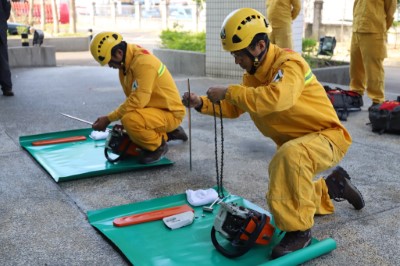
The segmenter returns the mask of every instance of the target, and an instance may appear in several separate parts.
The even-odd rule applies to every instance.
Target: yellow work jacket
[[[301,9],[301,4],[300,0],[267,0],[266,4],[267,12],[267,18],[269,22],[273,28],[277,28],[286,27],[291,24],[293,20],[295,20],[299,13]]]
[[[396,10],[397,4],[397,0],[355,0],[353,8],[353,26],[352,31],[362,33],[385,33],[391,26],[393,22],[394,18],[394,14]]]
[[[244,74],[242,84],[229,85],[224,100],[220,101],[223,117],[235,118],[247,111],[256,126],[263,135],[270,138],[279,146],[290,140],[315,132],[319,132],[331,140],[345,153],[352,142],[348,132],[340,122],[336,113],[324,89],[313,74],[304,59],[298,54],[289,50],[282,49],[275,45],[271,44],[269,50],[254,75]],[[200,111],[213,116],[213,106],[206,96],[202,96],[203,105]],[[215,108],[217,115],[219,115],[219,108]]]
[[[148,108],[150,107],[172,112],[176,118],[184,118],[186,110],[181,101],[180,95],[176,85],[170,73],[164,64],[160,60],[145,49],[133,44],[128,44],[125,59],[126,73],[124,74],[123,70],[119,70],[119,77],[121,85],[126,96],[126,100],[115,110],[108,115],[109,121],[115,121],[121,119],[126,113],[137,109]]]

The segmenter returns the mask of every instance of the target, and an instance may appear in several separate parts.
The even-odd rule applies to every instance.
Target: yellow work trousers
[[[292,32],[291,24],[287,25],[289,26],[276,28],[272,27],[272,31],[269,35],[269,40],[270,38],[271,43],[275,44],[282,48],[286,48],[293,49]]]
[[[351,41],[350,60],[350,89],[363,95],[366,89],[369,98],[375,103],[381,103],[385,100],[384,89],[384,75],[383,60],[387,57],[386,38],[386,34],[374,33],[361,33],[353,32]]]
[[[344,157],[344,153],[326,137],[319,133],[312,133],[287,142],[278,149],[269,166],[269,187],[267,195],[267,200],[270,210],[274,217],[276,225],[279,229],[287,232],[294,231],[303,231],[311,228],[314,224],[314,214],[321,215],[334,213],[334,206],[328,193],[328,189],[324,178],[314,179],[317,174],[326,170],[334,166]],[[339,130],[337,134],[342,134]]]
[[[173,113],[154,108],[144,108],[129,112],[122,117],[121,122],[130,138],[137,145],[145,150],[152,151],[156,150],[161,144],[163,138],[166,142],[168,138],[166,133],[174,130],[181,124],[182,120],[174,117]]]

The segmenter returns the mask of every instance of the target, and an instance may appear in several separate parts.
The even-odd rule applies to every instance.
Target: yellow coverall
[[[386,35],[387,31],[391,26],[394,19],[394,15],[397,4],[397,0],[355,0],[353,8],[353,23],[350,58],[350,89],[363,95],[366,89],[369,98],[375,103],[380,103],[385,100],[384,89],[384,75],[383,60],[387,57],[386,42]]]
[[[181,123],[185,115],[186,109],[181,101],[179,92],[175,83],[170,73],[166,67],[158,58],[139,46],[132,44],[128,44],[125,59],[126,73],[122,70],[119,71],[119,77],[126,99],[117,109],[107,115],[108,119],[112,121],[120,120],[131,139],[135,143],[140,147],[150,151],[156,150],[161,144],[163,137],[166,142],[168,139],[166,132],[170,132],[177,128]]]
[[[296,19],[301,9],[301,0],[266,0],[267,18],[272,27],[272,31],[269,35],[270,41],[275,44],[282,48],[288,48],[293,49],[292,32],[292,21]]]
[[[230,118],[239,117],[242,113],[247,112],[259,130],[263,135],[272,139],[277,145],[277,151],[269,165],[269,187],[267,195],[267,200],[270,210],[274,217],[277,227],[285,231],[308,230],[314,225],[314,214],[329,214],[334,212],[334,206],[329,196],[327,186],[323,178],[313,180],[317,174],[334,166],[343,158],[352,142],[350,135],[340,122],[337,115],[322,86],[313,75],[309,66],[300,55],[287,49],[282,49],[275,45],[271,44],[266,56],[253,76],[245,72],[241,85],[229,85],[224,100],[220,101],[223,117]],[[201,96],[203,103],[200,112],[213,116],[213,109],[212,102],[205,96]],[[219,108],[215,108],[217,115],[219,115]]]

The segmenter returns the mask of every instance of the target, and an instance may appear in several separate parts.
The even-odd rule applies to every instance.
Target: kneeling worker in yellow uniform
[[[185,115],[186,110],[180,99],[180,94],[170,73],[166,67],[160,60],[145,49],[135,44],[127,44],[119,33],[113,32],[101,32],[94,37],[90,45],[91,55],[102,66],[106,65],[119,70],[119,77],[122,88],[126,96],[125,100],[117,109],[105,116],[99,117],[91,127],[95,130],[104,131],[111,122],[120,120],[130,139],[142,149],[139,162],[145,164],[157,162],[167,153],[168,149],[166,141],[178,139],[186,141],[188,137],[180,125]]]
[[[348,132],[341,123],[323,87],[317,80],[306,61],[297,53],[269,43],[268,35],[270,28],[264,16],[259,12],[250,8],[243,8],[234,11],[227,16],[223,23],[220,36],[223,48],[232,54],[236,63],[246,71],[240,84],[225,86],[217,85],[209,88],[206,96],[199,96],[194,93],[184,93],[182,100],[185,105],[205,114],[214,115],[214,109],[219,117],[219,109],[212,105],[220,103],[223,117],[236,118],[247,112],[258,129],[264,136],[272,139],[277,144],[277,150],[269,166],[269,186],[266,198],[277,227],[286,233],[280,243],[272,249],[272,257],[277,258],[307,246],[311,241],[311,229],[314,224],[314,216],[334,213],[334,206],[331,199],[346,200],[359,210],[365,205],[362,195],[350,181],[350,177],[343,168],[337,166],[327,178],[313,179],[317,174],[337,165],[345,155],[352,141]]]

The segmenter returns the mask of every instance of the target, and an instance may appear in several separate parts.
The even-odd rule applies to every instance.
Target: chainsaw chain
[[[223,187],[222,180],[223,182],[223,172],[224,160],[223,162],[224,154],[224,142],[223,129],[222,108],[220,104],[218,104],[219,106],[220,118],[220,128],[221,148],[221,149],[220,171],[219,172],[218,156],[218,149],[217,128],[217,117],[215,109],[215,104],[213,104],[214,124],[214,128],[215,136],[214,140],[215,146],[215,153],[216,171],[216,175],[218,194],[219,198],[224,198]]]

